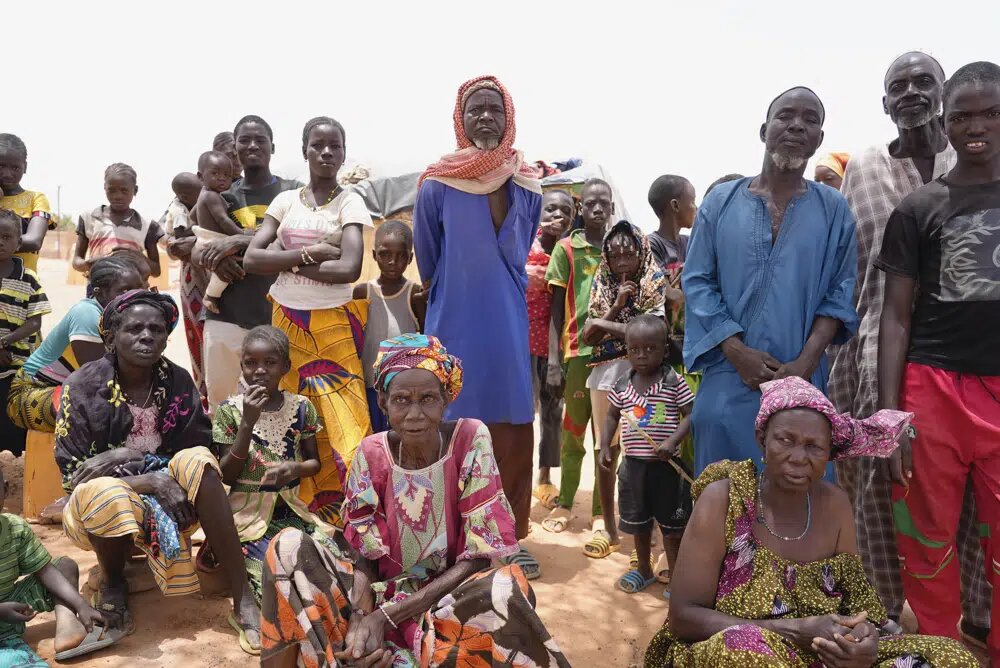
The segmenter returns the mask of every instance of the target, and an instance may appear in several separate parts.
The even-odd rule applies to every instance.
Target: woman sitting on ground
[[[98,610],[116,614],[127,629],[132,625],[124,567],[135,544],[146,554],[155,579],[166,596],[198,592],[199,584],[191,554],[190,535],[201,525],[229,581],[234,601],[230,624],[240,628],[242,646],[259,646],[259,614],[246,575],[242,552],[212,444],[211,427],[190,374],[163,357],[167,338],[178,322],[178,308],[168,295],[134,289],[117,297],[104,308],[99,326],[109,354],[74,371],[65,382],[57,415],[55,455],[66,490],[72,493],[63,516],[64,532],[81,548],[95,551],[101,572]]]
[[[462,383],[461,364],[433,337],[411,334],[383,342],[376,363],[380,407],[387,415],[391,430],[364,438],[358,448],[348,479],[344,510],[346,539],[357,553],[352,563],[296,529],[283,530],[271,543],[265,559],[262,666],[386,666],[492,664],[496,657],[505,657],[512,665],[569,666],[534,610],[534,595],[519,566],[489,570],[491,560],[518,552],[512,512],[503,492],[487,426],[477,420],[441,421],[447,404],[458,396]]]
[[[697,501],[682,541],[673,585],[669,619],[646,650],[645,665],[649,668],[702,666],[725,667],[769,666],[800,668],[823,664],[830,666],[934,666],[938,668],[975,668],[977,660],[955,640],[900,634],[865,576],[857,550],[853,514],[845,491],[822,479],[828,462],[858,456],[888,457],[913,415],[896,411],[880,411],[864,421],[838,414],[823,393],[802,378],[789,377],[762,384],[761,408],[756,420],[756,433],[764,455],[764,470],[758,473],[752,461],[732,462],[727,460],[708,466],[691,490]]]
[[[109,302],[124,292],[142,287],[144,282],[134,264],[118,255],[98,259],[91,267],[90,278],[93,294],[74,305],[52,330],[19,370],[12,382],[7,402],[8,417],[20,428],[52,433],[55,427],[56,412],[63,384],[70,373],[89,362],[103,357],[106,353],[98,328],[101,311]]]

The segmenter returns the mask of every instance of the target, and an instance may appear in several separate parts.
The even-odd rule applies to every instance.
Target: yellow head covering
[[[843,178],[845,173],[846,167],[850,158],[850,154],[845,152],[834,152],[824,156],[817,162],[817,166],[823,165],[835,172],[839,177]]]

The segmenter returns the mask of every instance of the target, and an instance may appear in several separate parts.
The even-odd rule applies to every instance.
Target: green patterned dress
[[[859,556],[845,553],[814,562],[798,563],[784,559],[756,540],[753,531],[756,502],[756,470],[752,461],[732,462],[727,460],[708,466],[691,489],[695,499],[710,483],[729,478],[730,498],[726,521],[727,551],[720,574],[715,607],[720,612],[747,620],[766,620],[832,614],[851,615],[866,611],[870,620],[878,626],[887,621],[886,610],[865,577]],[[817,655],[796,646],[783,636],[748,622],[719,632],[704,641],[688,644],[674,638],[665,624],[646,649],[645,668],[704,666],[740,668],[820,668],[822,664]],[[914,635],[884,635],[879,640],[877,668],[974,668],[979,665],[974,656],[955,641],[944,638]]]

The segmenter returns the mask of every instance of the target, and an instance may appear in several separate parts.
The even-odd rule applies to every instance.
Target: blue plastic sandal
[[[634,594],[639,592],[656,582],[655,576],[651,576],[649,579],[645,579],[637,569],[632,569],[624,574],[617,582],[617,588],[628,594]]]

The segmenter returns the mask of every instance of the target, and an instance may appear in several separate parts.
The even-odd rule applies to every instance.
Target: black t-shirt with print
[[[206,310],[206,319],[227,322],[246,329],[271,324],[272,309],[266,295],[278,275],[261,275],[247,274],[244,278],[229,285],[218,302],[220,311],[217,315]],[[275,177],[271,184],[259,189],[252,190],[243,186],[243,181],[236,182],[222,195],[227,204],[227,210],[231,218],[244,229],[255,229],[263,220],[266,210],[276,196],[284,191],[302,187],[301,182]]]
[[[972,186],[951,185],[942,176],[915,191],[903,200],[889,218],[880,254],[873,264],[881,270],[917,279],[918,292],[912,319],[908,360],[957,372],[981,375],[1000,375],[1000,347],[996,344],[1000,325],[1000,181]]]

